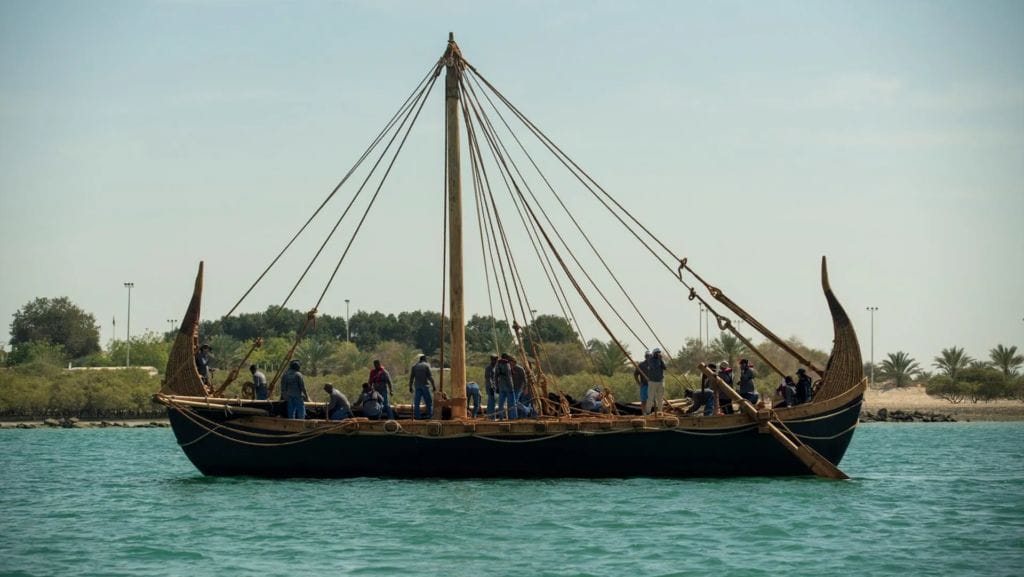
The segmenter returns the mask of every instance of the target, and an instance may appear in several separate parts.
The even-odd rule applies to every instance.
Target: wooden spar
[[[459,120],[459,84],[464,63],[459,49],[454,40],[454,35],[450,32],[447,50],[444,59],[446,69],[445,94],[447,145],[447,174],[449,233],[449,287],[452,351],[450,360],[451,372],[451,418],[462,419],[467,417],[466,389],[465,315],[464,310],[462,232]]]
[[[804,444],[797,437],[790,438],[774,423],[768,415],[762,416],[756,408],[714,373],[708,369],[704,363],[700,363],[699,368],[704,375],[715,378],[713,382],[720,392],[724,392],[729,398],[738,403],[739,407],[751,420],[764,427],[772,436],[806,465],[816,476],[835,479],[849,479],[849,477],[834,464],[825,458],[812,448]]]

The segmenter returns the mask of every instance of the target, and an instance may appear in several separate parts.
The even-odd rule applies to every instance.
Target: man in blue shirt
[[[418,363],[414,365],[410,371],[409,386],[410,393],[414,393],[413,404],[414,419],[420,419],[420,403],[424,400],[426,407],[426,418],[430,419],[433,415],[432,397],[431,392],[436,392],[436,387],[432,376],[432,372],[426,355],[421,355]]]
[[[281,378],[281,399],[287,401],[287,418],[292,419],[305,419],[305,411],[304,402],[309,400],[304,381],[304,377],[300,371],[300,364],[298,360],[292,360],[288,369]]]

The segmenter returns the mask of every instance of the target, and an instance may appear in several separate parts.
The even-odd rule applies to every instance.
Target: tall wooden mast
[[[464,65],[460,50],[454,40],[454,35],[450,32],[447,50],[444,57],[446,69],[445,94],[447,157],[447,173],[450,270],[449,274],[452,353],[450,361],[451,367],[451,410],[453,419],[465,418],[467,413],[465,384],[466,379],[465,315],[464,310],[462,232],[459,120],[459,84]]]

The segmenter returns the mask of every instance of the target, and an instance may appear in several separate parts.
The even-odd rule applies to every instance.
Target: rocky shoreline
[[[170,426],[168,421],[148,421],[142,420],[120,421],[83,421],[74,417],[59,418],[47,418],[40,422],[31,422],[25,421],[6,423],[0,423],[0,428],[35,429],[40,428],[44,429],[49,428],[54,429],[58,428],[71,429],[94,428],[165,428]]]
[[[862,411],[860,417],[860,422],[958,422],[954,415],[937,413],[932,411],[924,412],[919,410],[911,411],[895,410],[890,412],[887,408],[881,408],[877,412],[873,412],[866,410]]]

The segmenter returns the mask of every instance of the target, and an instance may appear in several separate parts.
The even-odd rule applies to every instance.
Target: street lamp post
[[[704,307],[703,303],[699,303],[698,330],[698,341],[700,350],[703,351],[704,344],[703,343],[703,335]]]
[[[130,330],[131,308],[131,291],[134,286],[134,282],[125,282],[124,285],[128,290],[127,313],[126,343],[126,368],[130,366]]]
[[[351,341],[351,334],[349,326],[349,317],[350,319],[349,311],[350,299],[345,299],[346,307],[346,341],[349,342]]]
[[[874,314],[879,308],[870,306],[865,309],[870,312],[871,318],[870,360],[870,380],[872,387],[874,384],[874,371],[875,367],[874,362]]]
[[[169,332],[173,333],[175,325],[178,321],[174,319],[166,319],[169,324],[170,330]]]

